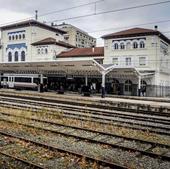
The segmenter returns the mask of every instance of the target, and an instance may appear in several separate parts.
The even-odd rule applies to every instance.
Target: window
[[[15,77],[15,82],[20,82],[23,83],[21,82],[26,83],[31,83],[31,78],[27,77]]]
[[[25,51],[22,51],[21,54],[21,61],[25,61]]]
[[[125,46],[123,42],[120,44],[120,49],[125,49]]]
[[[45,48],[45,54],[48,54],[48,50],[49,49]]]
[[[18,39],[18,35],[15,36],[16,40]]]
[[[142,66],[146,65],[146,57],[139,57],[139,65]]]
[[[25,39],[25,34],[22,35],[23,39]]]
[[[129,42],[127,42],[126,47],[126,49],[130,49],[131,47],[131,43]]]
[[[125,83],[125,92],[131,92],[132,90],[132,82],[130,80],[126,80]]]
[[[12,60],[12,53],[10,51],[8,54],[8,62],[11,62]]]
[[[140,44],[140,48],[145,48],[145,44],[144,41],[141,41]]]
[[[18,52],[16,51],[14,55],[15,57],[15,59],[13,60],[18,61]]]
[[[132,58],[128,57],[126,59],[126,66],[132,65],[131,64],[131,59]]]
[[[13,41],[15,38],[13,34],[12,39]]]
[[[134,49],[138,48],[138,43],[136,42],[133,43],[133,47]]]
[[[11,36],[9,36],[9,40],[11,40]]]
[[[41,54],[44,54],[44,49],[42,48],[41,50]]]
[[[114,44],[114,48],[116,51],[119,47],[117,43]]]
[[[37,53],[40,54],[40,49],[39,50],[38,48]]]
[[[113,65],[118,65],[118,58],[113,58],[112,61]]]
[[[19,39],[21,39],[22,38],[20,33],[19,35]]]

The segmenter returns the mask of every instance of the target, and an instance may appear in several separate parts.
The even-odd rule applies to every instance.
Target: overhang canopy
[[[103,66],[96,62],[96,61],[92,59],[90,60],[72,61],[60,61],[42,62],[33,62],[15,63],[1,63],[0,66],[0,73],[4,73],[23,74],[72,74],[83,75],[87,74],[100,75],[100,71],[104,71],[105,70]]]
[[[140,71],[133,67],[125,68],[120,68],[116,67],[113,65],[102,65],[93,59],[83,59],[85,60],[65,61],[59,61],[39,62],[34,62],[14,63],[0,63],[0,73],[24,74],[42,74],[49,75],[47,74],[66,75],[78,75],[82,76],[87,75],[93,76],[97,75],[97,76],[102,74],[102,73],[106,74],[110,74],[113,76],[119,75],[123,75],[125,76],[127,75],[139,77],[139,76],[144,78],[150,76],[152,76],[156,73],[152,70],[146,70]]]

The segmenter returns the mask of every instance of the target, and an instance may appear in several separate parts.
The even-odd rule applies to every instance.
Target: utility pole
[[[35,20],[38,20],[38,10],[35,10]]]

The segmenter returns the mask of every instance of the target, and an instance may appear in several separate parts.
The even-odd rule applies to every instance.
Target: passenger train
[[[38,90],[38,86],[40,83],[40,76],[38,75],[19,75],[4,74],[1,78],[1,86],[5,88],[23,89],[25,89]],[[43,77],[43,84],[46,85],[47,83],[47,77]]]

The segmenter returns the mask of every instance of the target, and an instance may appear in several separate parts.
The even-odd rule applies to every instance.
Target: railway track
[[[107,134],[103,135],[100,133],[95,133],[88,134],[91,137],[87,137],[87,133],[86,129],[81,129],[81,133],[84,130],[86,133],[84,136],[79,136],[79,134],[73,134],[71,133],[77,132],[78,129],[75,131],[70,132],[70,129],[69,131],[61,132],[61,127],[59,132],[53,129],[41,127],[36,125],[34,121],[32,126],[28,120],[27,124],[22,122],[16,122],[17,125],[21,125],[25,126],[34,130],[40,131],[40,133],[42,133],[42,131],[48,135],[50,134],[46,132],[49,132],[53,134],[49,136],[48,141],[46,140],[43,141],[41,134],[40,134],[37,131],[36,134],[40,141],[34,141],[37,139],[32,139],[31,134],[29,138],[24,136],[18,136],[17,132],[15,130],[10,133],[6,127],[5,132],[1,130],[0,129],[0,134],[3,134],[9,136],[9,135],[16,138],[21,139],[25,141],[31,141],[31,143],[35,143],[39,145],[44,145],[53,149],[57,147],[51,145],[49,140],[57,135],[60,136],[56,138],[66,137],[69,141],[68,137],[70,137],[74,138],[74,144],[75,148],[74,149],[71,145],[68,149],[69,145],[66,149],[64,147],[64,150],[74,155],[80,156],[80,155],[92,160],[90,156],[87,156],[87,154],[75,153],[76,152],[75,147],[76,149],[78,144],[79,146],[83,143],[85,147],[89,147],[88,143],[89,144],[93,147],[94,147],[100,144],[102,148],[102,146],[109,146],[109,148],[104,148],[108,151],[112,149],[117,150],[113,153],[116,153],[118,149],[121,149],[123,153],[127,155],[127,151],[129,156],[134,160],[133,158],[137,157],[139,158],[143,158],[143,156],[148,156],[155,160],[156,159],[162,163],[164,162],[162,161],[170,162],[170,158],[167,154],[166,156],[165,154],[170,152],[170,146],[166,145],[163,145],[149,142],[145,142],[141,140],[135,140],[138,147],[143,147],[142,149],[125,146],[129,144],[128,142],[130,139],[129,139],[122,137],[123,140],[120,140],[120,138],[116,140],[114,135],[114,139],[110,140],[110,144],[108,141],[111,136],[105,135]],[[97,161],[98,163],[103,164],[107,166],[114,167],[112,166],[120,167],[119,165],[111,162],[110,163],[111,157],[104,157],[105,160],[101,160]],[[6,120],[5,121],[5,116],[4,119],[0,119],[8,123],[15,123],[14,121]],[[162,152],[161,154],[159,153],[152,152],[153,149],[158,149],[158,147],[160,152]],[[57,143],[61,146],[60,149],[58,146],[57,150],[63,150],[61,144]],[[101,159],[103,155],[99,155],[97,159]],[[94,162],[97,158],[93,158]],[[112,154],[113,157],[117,154]],[[135,157],[131,157],[132,156],[134,155],[135,153]],[[45,143],[48,142],[48,145]],[[91,155],[93,156],[93,152]],[[67,151],[70,150],[71,148],[71,151]],[[133,140],[131,139],[132,142]],[[84,153],[86,152],[85,150]],[[124,141],[124,145],[123,144]]]
[[[69,118],[82,120],[87,121],[91,121],[100,123],[105,124],[110,124],[118,126],[127,127],[133,129],[153,132],[159,134],[170,135],[170,118],[162,114],[162,116],[157,116],[142,114],[128,112],[124,112],[108,110],[93,108],[88,108],[80,106],[76,106],[61,104],[48,103],[44,102],[40,102],[28,100],[9,98],[4,97],[6,98],[1,98],[0,104],[4,106],[11,105],[26,108],[24,107],[36,108],[37,110],[44,108],[51,108],[53,109],[49,111],[54,111],[59,109],[62,110],[62,116],[65,117]],[[58,116],[56,113],[52,112],[48,113],[54,115]]]
[[[78,106],[85,106],[91,108],[107,109],[111,110],[126,111],[128,110],[130,112],[147,114],[154,115],[162,116],[163,113],[166,116],[170,117],[170,107],[159,106],[155,105],[143,104],[131,103],[124,101],[119,102],[106,100],[96,100],[90,99],[90,100],[82,98],[75,98],[74,100],[70,97],[65,97],[56,95],[56,97],[53,96],[52,98],[50,97],[40,95],[35,96],[31,94],[26,93],[24,94],[14,92],[10,93],[8,93],[0,92],[1,93],[1,97],[5,97],[12,98],[29,100],[33,101],[37,101],[54,103],[71,105]]]
[[[159,168],[166,169],[170,168],[170,144],[159,143],[155,141],[149,141],[116,134],[107,133],[90,129],[62,124],[57,123],[51,120],[43,119],[33,116],[24,116],[24,114],[15,114],[7,112],[0,112],[0,123],[1,127],[0,134],[7,137],[18,139],[31,144],[48,149],[51,151],[63,153],[70,156],[70,155],[75,157],[75,165],[78,165],[77,158],[79,162],[83,158],[87,159],[88,165],[95,163],[101,167],[120,168],[146,168],[152,165],[154,169]],[[0,97],[0,105],[3,107],[8,107],[25,110],[27,108],[32,109],[35,115],[38,111],[43,114],[40,110],[46,109],[45,115],[57,118],[58,114],[57,111],[62,110],[61,114],[63,118],[77,119],[84,121],[91,121],[111,125],[109,124],[122,126],[138,130],[150,131],[158,134],[169,135],[169,127],[170,121],[168,113],[154,115],[153,113],[149,114],[136,112],[124,112],[116,110],[100,109],[99,108],[79,105],[73,105],[58,103],[48,103],[44,101],[38,101],[29,99],[19,98]],[[26,159],[19,158],[23,165],[27,165],[22,160],[29,163]],[[37,163],[30,162],[34,169],[34,164],[38,166]],[[50,167],[40,165],[39,167],[49,168]],[[122,121],[126,119],[129,121],[124,122]],[[2,155],[0,148],[0,156]],[[14,156],[17,162],[17,157]],[[132,122],[136,120],[136,123]]]
[[[33,164],[32,162],[25,160],[21,158],[19,158],[13,155],[8,154],[4,152],[1,152],[0,150],[0,161],[2,160],[3,160],[3,161],[2,165],[1,162],[0,162],[0,166],[4,165],[3,166],[3,168],[9,168],[16,167],[18,169],[24,169],[22,168],[27,169],[45,169],[45,168],[37,164]],[[11,164],[12,163],[14,164]]]
[[[106,159],[100,159],[96,157],[80,152],[70,150],[66,148],[60,147],[55,145],[55,146],[44,141],[38,140],[34,139],[36,138],[27,137],[22,135],[22,136],[20,135],[16,132],[5,131],[1,129],[0,132],[0,134],[7,137],[14,138],[20,140],[21,140],[30,144],[30,143],[37,146],[42,147],[54,152],[64,153],[64,156],[69,154],[69,155],[73,156],[77,158],[84,158],[88,161],[86,162],[96,162],[96,164],[97,164],[103,167],[103,168],[106,167],[121,169],[127,169],[127,167],[120,164],[105,160]],[[40,168],[48,168],[48,166],[43,166]],[[32,163],[25,160],[26,163],[30,163],[30,164]],[[22,160],[20,161],[24,162],[24,160]],[[38,166],[37,164],[33,164],[36,166],[36,165]],[[63,158],[63,153],[62,156]]]

